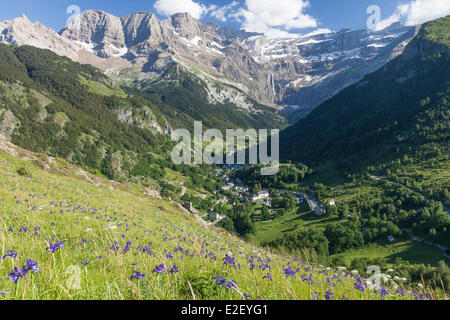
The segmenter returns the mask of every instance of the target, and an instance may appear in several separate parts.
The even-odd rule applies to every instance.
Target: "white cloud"
[[[242,28],[249,32],[256,32],[263,33],[270,37],[285,37],[296,36],[289,33],[290,30],[314,27],[318,26],[317,20],[310,16],[302,12],[310,5],[308,1],[304,0],[245,0],[246,9],[241,8],[229,16],[238,19],[242,24]]]
[[[160,14],[166,16],[170,16],[177,13],[187,13],[191,14],[194,18],[199,19],[201,18],[209,12],[216,9],[218,7],[214,5],[207,7],[204,5],[196,2],[192,0],[157,0],[154,5],[154,9]]]
[[[238,5],[238,2],[237,1],[233,1],[233,2],[227,5],[221,7],[211,12],[211,16],[222,22],[227,22],[227,13],[236,6]]]
[[[388,27],[392,25],[393,23],[400,22],[401,17],[399,13],[396,11],[395,13],[390,16],[390,17],[379,22],[375,27],[374,31],[378,31],[383,30]]]
[[[450,14],[450,0],[414,0],[409,3],[398,5],[396,11],[388,18],[378,23],[375,30],[382,30],[394,23],[399,22],[403,22],[407,26],[412,26],[424,23]]]

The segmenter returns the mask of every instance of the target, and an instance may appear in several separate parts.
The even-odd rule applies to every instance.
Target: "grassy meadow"
[[[195,217],[181,212],[173,202],[144,196],[145,189],[137,185],[116,183],[87,173],[61,161],[38,156],[19,149],[20,158],[0,153],[0,267],[0,299],[187,299],[308,299],[430,299],[443,297],[441,293],[408,288],[407,282],[395,282],[391,280],[378,290],[369,287],[364,278],[343,269],[339,271],[277,255],[247,243],[215,227],[208,227]]]

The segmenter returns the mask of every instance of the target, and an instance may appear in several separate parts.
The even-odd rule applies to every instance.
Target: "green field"
[[[288,211],[282,216],[278,217],[271,221],[261,221],[255,222],[256,228],[255,238],[258,244],[262,244],[279,238],[286,234],[293,233],[301,227],[326,227],[328,224],[337,222],[337,218],[317,217],[309,208],[306,203],[301,203],[299,206],[292,210]]]
[[[128,95],[119,88],[108,87],[103,83],[96,81],[89,80],[84,78],[80,78],[80,83],[87,86],[88,87],[88,91],[92,93],[95,93],[106,96],[114,96],[112,95],[122,98],[126,98]]]
[[[380,244],[370,244],[365,247],[366,248],[350,250],[342,254],[338,254],[331,257],[342,257],[345,262],[349,263],[353,260],[359,258],[378,259],[382,258],[387,259],[387,263],[385,267],[391,267],[395,269],[398,259],[402,259],[404,263],[406,261],[412,264],[428,264],[433,266],[437,266],[438,262],[443,260],[448,264],[450,260],[446,258],[442,251],[440,250],[404,237],[400,239],[396,243],[392,244],[385,243],[384,245]]]

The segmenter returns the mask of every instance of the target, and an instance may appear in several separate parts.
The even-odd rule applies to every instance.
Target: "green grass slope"
[[[404,289],[402,280],[388,280],[383,290],[369,289],[360,277],[344,270],[339,271],[276,255],[246,243],[214,227],[206,227],[192,216],[182,213],[173,203],[145,196],[145,189],[139,185],[117,183],[95,176],[63,162],[37,155],[2,141],[0,155],[0,276],[0,299],[244,299],[413,299],[444,298],[438,292]]]

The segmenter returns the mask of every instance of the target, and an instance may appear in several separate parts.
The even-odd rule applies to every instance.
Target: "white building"
[[[210,212],[209,211],[208,216],[211,218],[215,220],[219,220],[221,217],[219,213],[215,212]]]
[[[215,201],[216,204],[219,204],[224,203],[228,201],[228,199],[225,195],[223,198]]]
[[[225,191],[227,191],[231,190],[234,186],[235,185],[230,183],[228,184],[227,184],[223,186],[222,187],[221,189]]]
[[[264,200],[270,197],[270,194],[266,191],[262,191],[255,194],[254,193],[251,197],[252,201],[255,202],[259,200]]]

